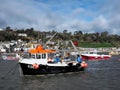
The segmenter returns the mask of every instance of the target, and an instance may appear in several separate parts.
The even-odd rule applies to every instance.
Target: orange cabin
[[[42,45],[38,45],[35,49],[31,49],[27,52],[32,53],[54,53],[55,51],[56,50],[52,50],[46,49],[47,50],[43,49]]]

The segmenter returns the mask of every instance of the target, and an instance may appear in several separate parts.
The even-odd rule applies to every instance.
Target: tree
[[[67,30],[63,30],[64,35],[66,32],[67,34]]]
[[[10,26],[8,26],[8,28],[7,26],[5,30],[8,32],[12,30]]]
[[[101,33],[101,37],[100,41],[103,42],[108,42],[108,32],[106,31]]]

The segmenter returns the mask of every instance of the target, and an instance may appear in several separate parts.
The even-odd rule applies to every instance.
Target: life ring
[[[81,64],[81,67],[85,68],[89,65],[87,63],[83,61]]]
[[[34,69],[38,69],[39,67],[40,66],[36,63],[32,64],[32,65]]]

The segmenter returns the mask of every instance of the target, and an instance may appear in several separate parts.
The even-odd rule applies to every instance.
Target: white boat
[[[19,62],[23,75],[36,75],[51,74],[65,73],[69,72],[73,72],[84,71],[84,70],[87,66],[87,63],[83,62],[82,63],[78,63],[75,58],[67,58],[61,53],[59,53],[54,50],[42,49],[44,48],[40,45],[39,45],[34,49],[30,49],[27,55],[22,57],[23,58],[20,58]],[[59,60],[56,59],[59,58]]]
[[[105,54],[95,51],[90,51],[88,52],[84,52],[81,54],[82,60],[107,60],[112,57],[110,56],[112,55],[106,54]]]

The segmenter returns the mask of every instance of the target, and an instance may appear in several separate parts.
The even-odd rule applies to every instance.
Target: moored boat
[[[20,58],[19,62],[21,69],[23,73],[23,75],[36,75],[51,74],[65,73],[69,72],[73,72],[84,71],[84,70],[87,66],[87,63],[86,62],[82,62],[82,63],[77,62],[75,58],[66,58],[64,55],[64,54],[57,52],[54,50],[42,49],[44,48],[40,45],[39,45],[34,49],[30,49],[27,55],[22,57],[23,58]]]
[[[105,54],[95,51],[88,51],[90,52],[85,52],[81,54],[82,60],[107,60],[112,57],[110,56],[112,55],[106,54]]]
[[[7,54],[9,53],[6,53],[1,55],[3,61],[4,60],[12,60],[10,61],[14,60],[13,61],[19,60],[18,54],[13,53]]]

